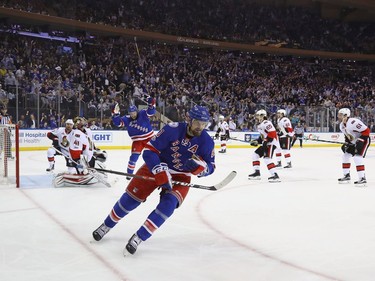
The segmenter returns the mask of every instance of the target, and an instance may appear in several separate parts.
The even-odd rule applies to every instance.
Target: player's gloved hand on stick
[[[208,167],[206,162],[202,159],[196,156],[193,156],[193,157],[187,160],[184,164],[183,169],[189,171],[194,175],[198,175],[198,177],[201,177],[206,175],[208,171]]]
[[[217,132],[214,137],[215,141],[216,140],[219,138],[219,134]]]
[[[341,148],[343,152],[344,153],[348,153],[354,155],[355,153],[355,145],[351,143],[346,143],[348,142],[344,143],[341,147]]]
[[[172,178],[169,172],[169,169],[166,163],[161,163],[159,164],[154,166],[152,170],[152,172],[155,176],[155,180],[157,185],[163,188],[171,190],[173,185],[172,184]]]
[[[112,115],[119,115],[120,113],[120,108],[118,103],[116,103],[112,111]]]
[[[259,142],[258,144],[258,140],[251,140],[250,143],[251,146],[258,146]]]

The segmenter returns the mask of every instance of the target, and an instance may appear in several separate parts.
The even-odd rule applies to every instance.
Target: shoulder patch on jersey
[[[172,122],[167,125],[171,127],[174,128],[178,127],[179,123],[177,122]]]

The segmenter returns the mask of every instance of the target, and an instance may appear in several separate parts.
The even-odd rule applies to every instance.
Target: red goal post
[[[9,124],[5,125],[0,123],[0,185],[14,186],[18,187],[20,186],[19,163],[19,129],[18,125],[13,124]]]

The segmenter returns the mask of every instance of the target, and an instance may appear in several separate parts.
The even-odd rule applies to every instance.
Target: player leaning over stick
[[[278,175],[275,171],[276,167],[272,159],[275,148],[278,143],[276,130],[274,126],[271,121],[267,120],[267,114],[265,110],[261,109],[256,112],[255,116],[259,125],[257,127],[260,134],[259,140],[254,140],[249,143],[253,146],[257,146],[258,144],[262,144],[253,152],[253,162],[252,162],[255,172],[247,176],[251,180],[256,179],[260,179],[260,158],[264,157],[264,161],[268,169],[272,176],[268,178],[269,182],[279,182],[280,180]]]
[[[208,176],[214,172],[215,168],[214,142],[205,129],[209,121],[209,114],[207,108],[200,106],[194,106],[189,112],[188,122],[175,123],[171,123],[163,127],[147,144],[143,153],[143,158],[145,162],[135,175],[153,177],[156,181],[149,181],[137,178],[133,178],[128,185],[126,191],[116,203],[102,225],[99,226],[93,233],[94,239],[98,241],[124,217],[142,203],[146,201],[147,197],[157,188],[161,188],[159,204],[156,207],[149,215],[144,223],[129,240],[124,250],[124,255],[135,253],[139,244],[151,237],[154,232],[166,221],[183,202],[189,190],[189,186],[184,186],[173,184],[171,180],[190,183],[192,174],[201,177]]]
[[[345,144],[343,144],[341,148],[344,153],[342,159],[342,166],[344,177],[338,179],[339,183],[346,183],[350,182],[350,168],[351,164],[350,162],[351,158],[353,158],[356,168],[358,175],[359,180],[354,182],[355,185],[360,186],[365,186],[367,182],[365,175],[365,170],[364,159],[366,155],[367,150],[370,144],[370,129],[360,120],[356,118],[350,118],[350,109],[346,108],[341,108],[338,113],[338,118],[340,122],[341,120],[340,127],[341,132],[345,135]]]
[[[71,137],[73,134],[73,129],[74,123],[72,119],[68,119],[65,123],[65,127],[56,128],[52,131],[47,133],[47,137],[52,141],[52,145],[54,148],[50,147],[47,151],[47,158],[49,163],[49,167],[45,171],[51,172],[55,169],[55,155],[61,155],[56,152],[57,150],[67,157],[70,157],[69,149]],[[67,161],[67,166],[69,167],[68,163]]]

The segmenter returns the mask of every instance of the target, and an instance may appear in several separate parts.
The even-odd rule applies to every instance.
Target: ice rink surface
[[[154,192],[145,203],[126,217],[99,242],[94,242],[91,234],[102,222],[125,189],[127,181],[123,176],[109,175],[109,181],[113,187],[59,188],[52,187],[52,176],[44,172],[48,165],[45,151],[21,152],[21,189],[0,186],[0,221],[1,229],[0,252],[0,281],[101,281],[106,280],[147,281],[204,281],[208,280],[223,281],[313,281],[336,280],[369,281],[375,280],[375,174],[375,148],[371,147],[365,160],[368,184],[363,188],[356,187],[352,184],[340,185],[336,181],[341,175],[341,148],[301,148],[292,149],[293,168],[277,170],[282,183],[267,183],[268,172],[261,160],[262,181],[249,181],[246,176],[252,171],[251,160],[252,149],[228,149],[226,154],[216,154],[217,171],[212,176],[200,179],[194,178],[192,182],[211,185],[218,182],[234,169],[239,175],[227,186],[218,192],[191,189],[185,202],[165,224],[147,241],[141,244],[134,256],[124,257],[122,251],[128,239],[139,228],[158,202],[158,192]],[[122,151],[108,150],[107,169],[125,171],[130,150]],[[56,172],[65,171],[63,157],[57,157]],[[358,178],[352,162],[352,182]]]

